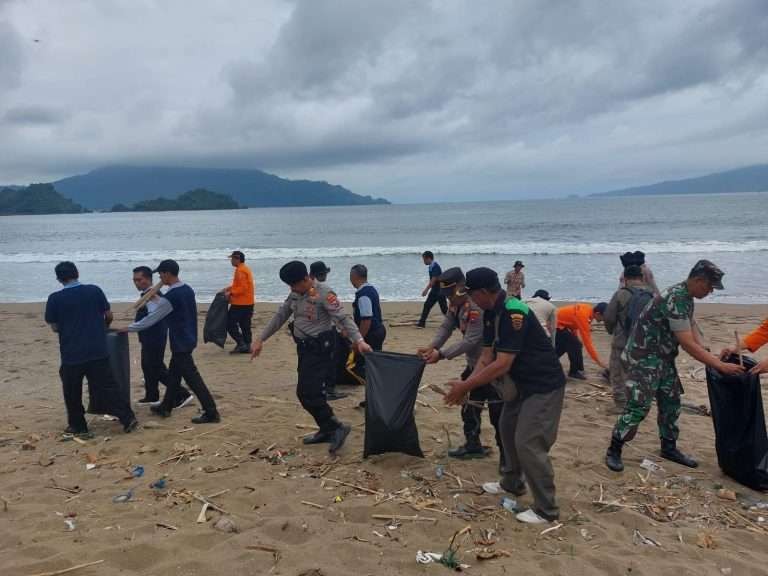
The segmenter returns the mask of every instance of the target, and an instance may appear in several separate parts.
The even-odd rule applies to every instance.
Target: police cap
[[[179,267],[178,263],[174,260],[170,259],[162,260],[154,271],[153,269],[153,273],[164,273],[162,272],[170,273],[175,276],[177,276],[179,272]]]
[[[460,267],[453,267],[444,271],[439,278],[439,286],[441,295],[447,297],[451,297],[457,292],[457,288],[463,287],[465,281],[465,277]]]
[[[292,285],[301,281],[309,275],[305,264],[300,261],[291,261],[282,266],[279,272],[280,279],[287,285]]]
[[[485,289],[491,291],[497,291],[501,289],[497,273],[492,269],[485,267],[481,267],[470,270],[466,274],[465,284],[467,291]]]
[[[724,289],[722,282],[722,277],[724,276],[724,272],[711,261],[703,259],[698,261],[694,266],[689,274],[689,278],[703,277],[709,280],[713,288],[720,290]]]

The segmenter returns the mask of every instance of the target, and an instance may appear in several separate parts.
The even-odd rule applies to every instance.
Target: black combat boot
[[[333,431],[325,431],[319,430],[313,434],[306,436],[302,439],[303,444],[307,445],[323,443],[329,443],[332,441]]]
[[[345,441],[351,430],[350,426],[341,422],[338,427],[331,434],[331,439],[329,448],[329,452],[332,456],[343,446]]]
[[[605,462],[608,468],[616,472],[620,472],[624,470],[624,466],[622,460],[622,450],[624,442],[617,438],[612,436],[610,445],[606,453]]]
[[[660,454],[662,458],[669,460],[690,468],[694,468],[698,467],[698,462],[680,451],[676,447],[676,441],[663,438],[661,440],[661,449]]]
[[[464,445],[448,451],[448,455],[453,458],[462,459],[470,459],[483,458],[488,455],[488,450],[482,446],[478,436],[468,436]]]

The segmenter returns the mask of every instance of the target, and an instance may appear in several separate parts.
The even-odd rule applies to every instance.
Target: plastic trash
[[[435,469],[435,474],[436,478],[441,479],[443,478],[444,474],[444,467],[441,465],[437,465]]]
[[[126,492],[117,495],[112,498],[113,503],[123,503],[128,502],[132,500],[133,494],[133,489]]]
[[[162,478],[152,482],[149,486],[151,489],[160,490],[165,489],[167,484],[166,479]]]
[[[145,471],[143,466],[139,465],[137,465],[131,470],[131,474],[133,478],[138,478],[143,476]]]
[[[482,488],[485,493],[494,495],[498,495],[504,493],[504,489],[501,486],[499,482],[487,482],[482,484]]]
[[[504,496],[501,500],[501,506],[508,511],[515,514],[521,512],[523,509],[523,507],[520,507],[518,503],[515,499]]]
[[[640,467],[650,472],[657,472],[664,471],[662,467],[648,458],[644,458],[640,465]]]

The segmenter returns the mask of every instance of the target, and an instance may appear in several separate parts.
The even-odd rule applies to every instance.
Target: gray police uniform
[[[274,334],[293,316],[292,333],[297,346],[298,362],[298,375],[297,396],[302,405],[314,418],[322,432],[330,432],[341,426],[326,399],[325,384],[331,379],[334,368],[335,325],[345,330],[351,340],[358,343],[362,338],[354,322],[345,312],[343,306],[332,289],[327,284],[317,282],[306,294],[290,293],[275,315],[261,333],[260,340],[265,341]]]
[[[458,308],[451,305],[430,346],[439,350],[442,357],[452,359],[464,354],[468,364],[461,376],[462,381],[468,378],[472,372],[482,351],[483,341],[483,311],[468,297],[466,302]],[[473,389],[468,398],[473,402],[463,404],[461,412],[466,443],[466,449],[470,451],[481,451],[482,445],[480,440],[482,404],[488,400],[489,416],[495,431],[495,436],[503,464],[503,450],[497,424],[503,407],[497,392],[491,383]],[[445,348],[440,348],[447,342],[453,331],[458,328],[464,337],[459,341]]]

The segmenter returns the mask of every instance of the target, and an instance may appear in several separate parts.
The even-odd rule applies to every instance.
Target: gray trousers
[[[550,520],[556,519],[560,513],[555,498],[554,472],[549,456],[549,451],[556,440],[564,398],[565,388],[562,387],[552,392],[530,395],[504,404],[499,424],[499,431],[501,436],[506,458],[502,482],[506,489],[522,489],[525,482],[530,487],[534,501],[533,509],[540,515]]]
[[[627,400],[627,375],[621,356],[624,348],[612,347],[611,351],[609,367],[610,379],[614,403],[623,408]]]

